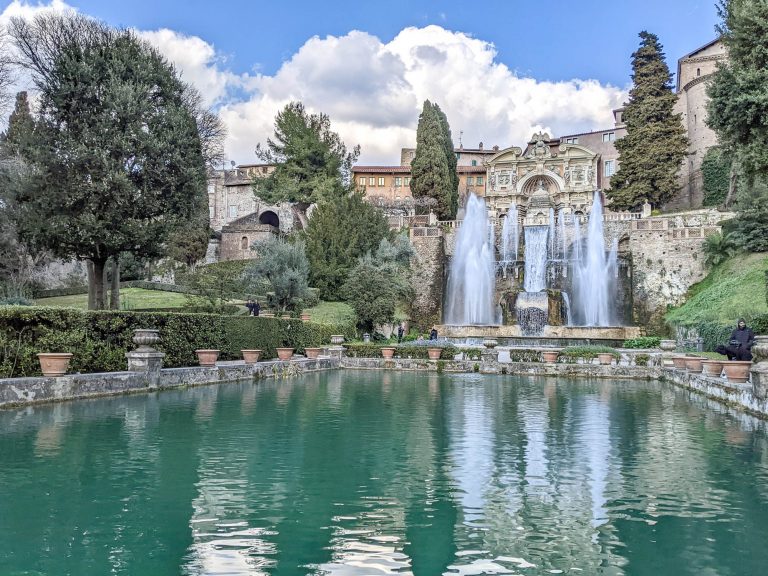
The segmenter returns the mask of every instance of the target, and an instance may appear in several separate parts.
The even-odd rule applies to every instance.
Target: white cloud
[[[457,145],[461,131],[465,147],[474,147],[482,140],[486,147],[521,145],[535,132],[543,129],[556,136],[612,126],[612,110],[626,100],[626,90],[588,79],[553,82],[520,76],[498,59],[492,43],[434,25],[421,28],[406,28],[388,43],[364,31],[352,31],[341,37],[310,38],[275,74],[236,74],[227,68],[226,59],[206,40],[167,29],[137,32],[158,48],[203,95],[208,104],[216,106],[228,128],[227,151],[230,158],[242,164],[257,161],[252,150],[273,133],[274,116],[290,100],[301,100],[310,111],[322,111],[330,115],[333,129],[339,132],[349,147],[360,143],[362,150],[361,163],[399,163],[399,148],[414,145],[416,125],[425,98],[438,103],[447,116]],[[54,0],[48,5],[32,5],[15,0],[0,15],[0,22],[12,15],[29,17],[41,9],[63,10],[69,7],[61,0]]]

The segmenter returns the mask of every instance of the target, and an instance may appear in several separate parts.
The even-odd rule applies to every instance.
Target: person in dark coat
[[[404,333],[404,328],[402,323],[400,323],[397,330],[397,340],[399,344],[400,342],[401,344]]]
[[[742,318],[737,322],[737,328],[732,331],[729,341],[727,346],[720,345],[716,348],[716,352],[727,356],[728,360],[751,361],[752,359],[751,349],[755,339],[754,332],[746,326],[746,321]]]
[[[253,301],[250,299],[248,299],[245,304],[249,316],[253,315]]]
[[[430,333],[429,340],[431,340],[433,341],[438,339],[438,333],[435,327],[433,327]]]
[[[255,316],[259,316],[260,312],[260,305],[258,301],[259,300],[255,300],[252,306],[252,315]]]

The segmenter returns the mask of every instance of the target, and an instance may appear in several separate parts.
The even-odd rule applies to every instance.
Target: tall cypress
[[[30,146],[33,136],[35,122],[30,111],[27,92],[23,91],[17,93],[14,109],[9,118],[4,144],[8,154],[20,156]]]
[[[686,153],[687,141],[680,114],[672,113],[677,97],[672,88],[672,76],[664,58],[664,53],[656,35],[643,30],[639,35],[641,39],[640,48],[632,55],[633,85],[623,116],[627,129],[627,134],[615,143],[620,155],[618,172],[611,178],[611,189],[607,192],[614,209],[637,209],[646,201],[657,207],[670,200],[679,189],[678,172]]]
[[[457,199],[458,183],[456,172],[456,161],[447,120],[437,105],[425,100],[417,129],[417,143],[415,155],[411,165],[411,191],[416,200],[430,198],[434,200],[434,210],[440,219],[451,219],[455,217],[457,200],[451,200],[454,194]]]

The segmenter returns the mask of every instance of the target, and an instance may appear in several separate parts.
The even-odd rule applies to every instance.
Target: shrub
[[[418,359],[429,359],[427,347],[441,347],[442,349],[440,360],[452,360],[462,350],[457,348],[452,345],[444,343],[432,346],[410,345],[385,345],[370,343],[363,343],[353,342],[345,345],[347,355],[356,358],[381,358],[381,347],[396,347],[395,356],[399,358]]]
[[[628,349],[636,349],[657,348],[660,344],[661,338],[656,336],[646,336],[644,337],[638,337],[625,340],[623,344],[623,348]]]
[[[0,377],[31,376],[40,374],[36,353],[60,351],[75,353],[70,366],[73,372],[95,372],[124,370],[126,366],[125,353],[136,347],[132,342],[133,330],[139,328],[157,328],[160,332],[161,342],[158,348],[167,354],[163,362],[166,367],[192,366],[197,364],[195,350],[201,348],[219,349],[223,360],[239,359],[241,348],[261,348],[265,359],[275,357],[275,348],[286,343],[300,351],[306,347],[329,342],[331,334],[354,335],[353,326],[340,326],[271,318],[182,313],[158,313],[111,311],[85,311],[63,308],[27,307],[0,307]]]
[[[564,348],[561,352],[559,359],[562,359],[567,362],[578,358],[591,359],[596,358],[599,353],[607,353],[611,354],[616,358],[620,358],[620,353],[613,348],[607,346],[597,345],[585,345],[583,346],[572,346]]]

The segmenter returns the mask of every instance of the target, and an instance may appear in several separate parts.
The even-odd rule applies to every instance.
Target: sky
[[[561,135],[611,127],[613,109],[625,101],[631,84],[631,55],[638,45],[638,33],[643,29],[658,34],[673,74],[677,59],[715,38],[718,19],[715,0],[526,0],[487,0],[482,3],[428,0],[344,0],[276,2],[237,0],[121,0],[0,0],[0,25],[11,16],[31,17],[42,10],[76,10],[116,26],[130,27],[161,50],[187,80],[199,89],[208,105],[217,110],[227,127],[227,162],[256,163],[255,147],[272,134],[275,114],[291,100],[301,100],[311,112],[325,112],[348,146],[361,144],[360,164],[398,164],[400,147],[414,146],[419,113],[425,98],[438,103],[447,114],[456,146],[521,146],[538,130]]]

